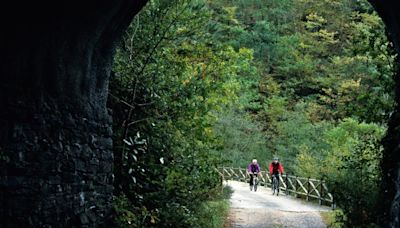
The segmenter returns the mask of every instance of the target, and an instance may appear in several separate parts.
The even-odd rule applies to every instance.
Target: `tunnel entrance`
[[[106,108],[106,100],[110,73],[115,44],[135,14],[139,11],[146,1],[121,1],[111,3],[107,1],[90,1],[85,3],[63,2],[61,6],[28,3],[24,5],[9,4],[5,9],[9,12],[1,15],[1,24],[5,34],[0,39],[1,54],[0,81],[0,199],[2,206],[0,210],[0,219],[3,226],[66,226],[74,225],[101,226],[109,220],[112,203],[112,148],[110,116]],[[391,226],[398,227],[400,202],[398,197],[399,179],[399,147],[400,137],[398,127],[400,123],[399,108],[397,104],[390,118],[388,132],[383,143],[385,149],[382,166],[384,175],[383,191],[384,195],[385,221],[390,221]],[[380,1],[370,0],[385,23],[396,50],[400,53],[400,26],[399,3],[392,1]],[[295,92],[299,94],[307,94],[314,93],[312,87]],[[395,102],[399,97],[397,76]]]

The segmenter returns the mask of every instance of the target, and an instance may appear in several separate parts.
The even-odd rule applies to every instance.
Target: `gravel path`
[[[330,211],[329,207],[320,206],[312,203],[301,200],[282,194],[279,196],[273,196],[270,188],[259,187],[257,192],[250,191],[248,184],[234,181],[228,181],[227,185],[231,187],[234,191],[230,200],[231,206],[229,218],[230,224],[229,226],[237,228],[240,227],[252,228],[269,227],[305,227],[303,228],[313,227],[317,228],[326,227],[319,214],[320,211]]]

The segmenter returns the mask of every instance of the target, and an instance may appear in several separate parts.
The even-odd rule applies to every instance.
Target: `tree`
[[[124,41],[118,49],[114,64],[115,76],[111,82],[111,99],[110,106],[114,111],[114,143],[116,175],[115,188],[117,210],[120,224],[142,226],[162,225],[167,227],[186,226],[195,226],[202,218],[200,212],[204,202],[215,197],[217,188],[220,184],[219,177],[215,169],[221,162],[221,157],[209,152],[217,146],[213,128],[217,116],[224,107],[230,107],[233,102],[237,100],[237,94],[240,88],[239,78],[249,67],[251,52],[244,48],[237,50],[214,39],[207,28],[210,11],[204,1],[196,1],[176,0],[178,1],[153,1],[139,14],[139,18],[131,24]],[[136,56],[136,50],[151,50]],[[137,216],[123,216],[128,214]]]

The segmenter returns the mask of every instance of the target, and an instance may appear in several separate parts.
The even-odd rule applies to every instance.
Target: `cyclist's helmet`
[[[278,162],[279,158],[275,156],[273,159],[273,160],[277,160]]]

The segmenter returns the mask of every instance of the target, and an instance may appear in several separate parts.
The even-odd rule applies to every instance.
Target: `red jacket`
[[[272,176],[272,174],[276,174],[278,173],[283,174],[284,170],[282,164],[278,162],[276,164],[273,162],[272,162],[269,167],[269,171]]]

